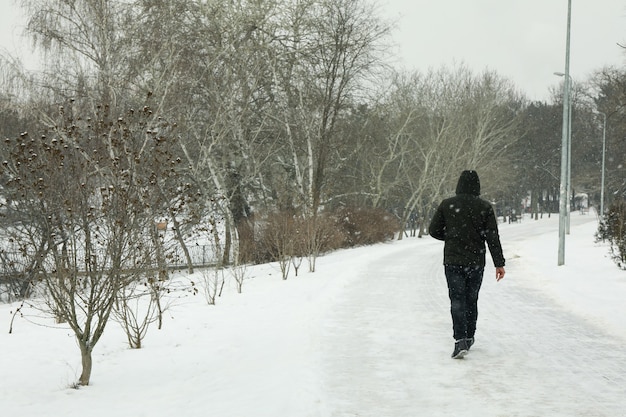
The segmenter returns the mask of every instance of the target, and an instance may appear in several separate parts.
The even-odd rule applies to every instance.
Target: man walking
[[[466,170],[461,173],[456,189],[456,196],[443,200],[437,209],[430,224],[429,233],[433,238],[444,241],[444,268],[448,286],[455,344],[452,358],[459,359],[465,356],[474,342],[478,312],[477,303],[485,265],[486,241],[496,270],[496,280],[500,281],[505,275],[505,262],[499,237],[496,218],[491,204],[480,198],[480,181],[476,171]]]

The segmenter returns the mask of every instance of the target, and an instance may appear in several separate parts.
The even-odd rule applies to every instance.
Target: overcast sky
[[[398,22],[394,39],[398,41],[400,62],[406,67],[425,71],[429,68],[463,62],[473,70],[480,71],[487,69],[494,70],[513,81],[532,100],[547,100],[549,87],[558,85],[561,81],[553,72],[564,72],[568,0],[379,0],[383,11]],[[607,65],[626,66],[626,52],[616,44],[626,45],[626,0],[573,0],[570,48],[570,73],[573,80],[584,80],[592,71]]]
[[[463,63],[477,72],[486,69],[494,70],[513,81],[517,87],[531,99],[547,100],[549,87],[558,85],[561,80],[552,73],[564,71],[567,12],[567,0],[377,0],[384,16],[398,22],[393,37],[398,49],[398,65],[422,71],[456,63]],[[607,65],[626,66],[626,52],[616,44],[626,45],[626,0],[572,0],[571,57],[570,72],[574,80],[584,80],[592,71]],[[30,49],[20,44],[21,22],[17,8],[12,0],[0,0],[0,45],[11,53],[26,56]]]

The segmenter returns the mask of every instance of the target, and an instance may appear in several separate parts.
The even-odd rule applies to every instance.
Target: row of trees
[[[600,208],[603,147],[603,137],[606,137],[605,174],[606,179],[605,194],[605,208],[615,201],[623,200],[626,196],[624,163],[626,155],[624,145],[626,121],[625,103],[626,91],[626,68],[602,68],[586,80],[574,83],[573,94],[571,130],[572,140],[572,202],[578,192],[588,194],[590,203]],[[514,148],[514,153],[523,168],[523,174],[519,183],[523,189],[531,191],[534,203],[542,205],[544,210],[558,211],[558,190],[559,186],[562,103],[562,89],[552,91],[554,99],[552,103],[530,103],[526,108],[524,114],[524,131]],[[604,130],[604,118],[606,114],[606,130]],[[541,210],[533,205],[533,211]]]
[[[2,228],[5,244],[0,253],[4,268],[28,277],[19,292],[26,295],[32,282],[39,282],[52,312],[75,331],[84,361],[80,384],[89,384],[92,352],[110,315],[132,283],[145,282],[157,306],[172,243],[180,247],[191,271],[193,267],[187,244],[202,234],[215,245],[219,266],[267,259],[264,253],[284,264],[286,255],[308,256],[311,270],[330,238],[329,212],[347,226],[367,208],[370,223],[390,225],[389,212],[401,225],[416,217],[423,228],[435,203],[451,192],[461,169],[479,169],[485,185],[482,193],[502,210],[517,206],[530,189],[544,210],[557,207],[560,134],[560,92],[554,91],[555,103],[529,103],[505,77],[493,72],[476,73],[462,66],[437,69],[425,73],[396,71],[386,65],[390,25],[377,16],[375,5],[363,0],[97,0],[23,0],[19,2],[28,18],[27,34],[42,54],[43,69],[31,74],[6,55],[0,62],[0,109],[1,159]],[[599,194],[601,124],[592,112],[601,110],[608,115],[608,188],[611,195],[622,197],[626,189],[623,183],[626,71],[608,68],[578,87],[573,111],[574,188]],[[283,224],[307,233],[305,239],[292,239],[279,228]],[[172,240],[167,244],[155,223],[167,220]]]

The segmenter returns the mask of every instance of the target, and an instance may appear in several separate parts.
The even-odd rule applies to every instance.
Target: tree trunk
[[[83,386],[89,385],[92,368],[92,349],[88,346],[86,341],[79,340],[79,344],[81,353],[82,371],[78,383]]]
[[[194,271],[193,267],[193,263],[187,246],[182,235],[182,232],[180,228],[180,224],[176,218],[172,209],[170,207],[169,213],[173,223],[174,228],[175,238],[178,242],[180,246],[183,251],[188,267],[188,273],[192,275]]]
[[[238,243],[239,247],[238,252],[238,259],[235,260],[238,264],[251,262],[254,258],[253,254],[254,250],[254,228],[249,218],[242,218],[236,226],[238,237]]]
[[[230,264],[230,255],[232,243],[232,239],[231,224],[228,220],[225,223],[225,238],[224,251],[222,254],[222,265],[225,266]]]
[[[152,231],[152,241],[155,248],[155,254],[158,271],[158,282],[163,282],[169,280],[168,273],[167,261],[165,258],[165,254],[163,250],[163,243],[159,235],[159,231],[157,229],[155,224]]]

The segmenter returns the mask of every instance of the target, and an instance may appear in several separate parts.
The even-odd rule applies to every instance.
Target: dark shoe
[[[467,341],[466,339],[462,339],[457,341],[456,340],[454,350],[451,356],[454,359],[462,359],[468,352],[468,348]]]
[[[467,346],[467,350],[469,351],[471,347],[474,343],[474,337],[469,338],[465,339],[466,341]]]

